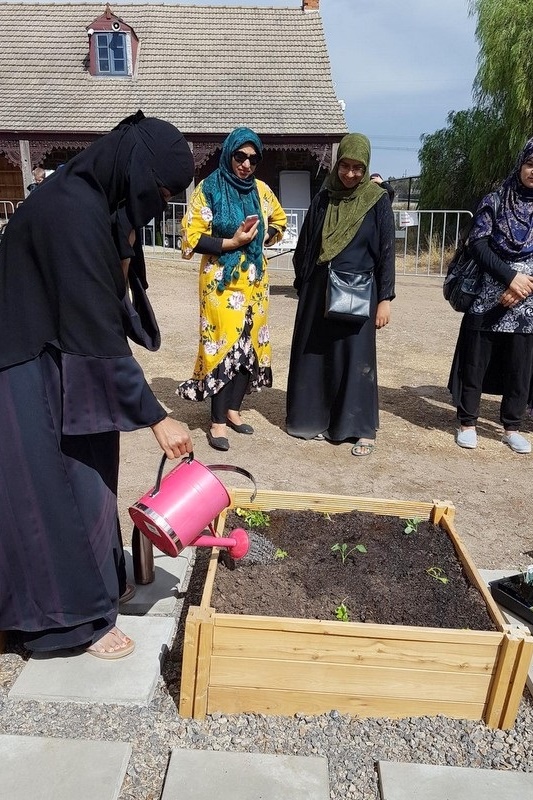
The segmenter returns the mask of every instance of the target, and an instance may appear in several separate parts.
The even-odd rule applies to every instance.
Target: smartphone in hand
[[[245,218],[243,231],[248,232],[255,224],[258,220],[258,215],[250,215]]]

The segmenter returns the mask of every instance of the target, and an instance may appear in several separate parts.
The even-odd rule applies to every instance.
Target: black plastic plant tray
[[[496,602],[531,624],[533,624],[533,584],[524,582],[524,573],[518,573],[518,574],[492,581],[489,584],[492,595]]]

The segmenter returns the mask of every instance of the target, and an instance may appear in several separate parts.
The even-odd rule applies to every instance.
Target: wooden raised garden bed
[[[200,606],[190,606],[185,627],[179,712],[182,716],[200,718],[210,713],[319,714],[333,710],[363,717],[402,717],[436,715],[485,721],[490,727],[513,727],[533,653],[533,639],[526,628],[512,628],[507,624],[454,528],[455,507],[444,503],[423,503],[325,495],[259,491],[253,504],[245,490],[230,490],[232,508],[312,510],[331,514],[356,510],[406,519],[416,517],[437,523],[451,539],[467,577],[481,594],[496,630],[445,629],[219,613],[210,606],[218,562],[218,549],[213,549]],[[218,521],[217,530],[223,531],[225,512]]]

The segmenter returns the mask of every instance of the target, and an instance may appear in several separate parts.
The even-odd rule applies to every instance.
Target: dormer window
[[[113,14],[108,3],[103,15],[94,21],[87,29],[89,37],[89,71],[91,75],[99,77],[131,77],[134,73],[135,64],[138,46],[138,39],[132,28],[121,19]]]
[[[96,66],[96,74],[103,75],[130,75],[132,70],[128,68],[131,62],[131,47],[128,47],[129,43],[127,34],[122,32],[99,32],[94,34],[95,44]],[[128,50],[130,55],[128,60]]]

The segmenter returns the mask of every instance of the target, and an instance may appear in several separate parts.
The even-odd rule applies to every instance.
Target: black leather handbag
[[[459,239],[456,250],[447,267],[447,271],[443,286],[443,295],[455,311],[462,313],[468,311],[474,301],[478,297],[482,287],[483,279],[483,268],[476,263],[468,248],[468,237],[473,227],[475,219],[472,218]],[[494,204],[491,210],[494,221],[499,211],[501,201],[499,192],[493,192],[493,199]]]
[[[329,263],[326,290],[325,317],[329,319],[361,324],[369,319],[372,293],[373,277],[373,272],[358,273],[338,271]]]
[[[463,313],[468,310],[479,293],[481,289],[483,274],[483,270],[469,253],[467,244],[463,241],[459,243],[456,251],[448,266],[447,273],[443,286],[443,294],[454,310]]]

